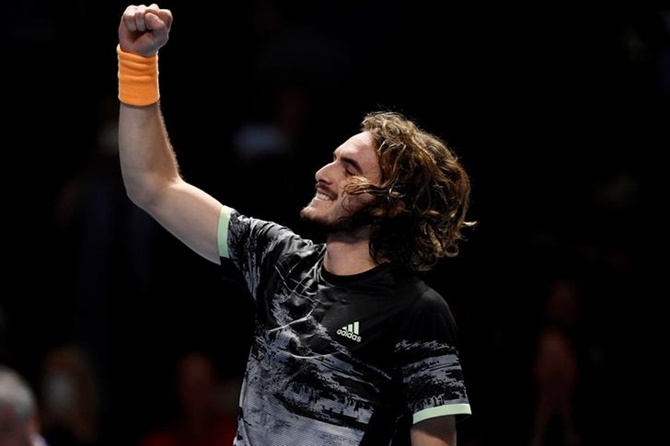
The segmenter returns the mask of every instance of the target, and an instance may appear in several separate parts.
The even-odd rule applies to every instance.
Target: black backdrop
[[[303,7],[290,2],[279,7],[283,20],[273,32],[259,26],[259,3],[204,3],[206,15],[192,3],[165,1],[176,15],[171,40],[160,56],[164,115],[185,175],[225,202],[298,227],[297,210],[311,195],[314,172],[346,136],[355,131],[363,112],[384,106],[404,112],[453,143],[471,173],[473,184],[472,216],[480,222],[459,258],[446,261],[429,277],[437,288],[449,295],[463,334],[463,359],[472,379],[472,396],[483,420],[464,429],[466,438],[494,428],[525,436],[529,415],[527,371],[529,339],[538,309],[538,293],[545,282],[565,271],[579,275],[590,290],[585,307],[603,360],[594,367],[599,375],[588,399],[600,416],[590,420],[588,429],[593,440],[611,440],[605,421],[620,403],[645,392],[655,342],[656,293],[647,276],[664,228],[659,223],[663,155],[668,147],[668,32],[661,13],[668,5],[625,2],[618,6],[514,8],[364,1]],[[88,220],[62,220],[62,201],[72,180],[88,174],[103,117],[100,106],[116,94],[116,27],[125,3],[119,2],[34,2],[10,6],[5,33],[4,146],[5,290],[2,297],[3,355],[38,385],[43,355],[54,346],[77,338],[93,350],[110,395],[105,422],[119,438],[128,438],[162,421],[169,367],[180,352],[197,347],[211,351],[226,374],[240,374],[245,360],[250,311],[242,291],[152,223],[143,222],[152,238],[147,257],[151,270],[138,284],[123,246],[129,229],[113,219],[109,245],[98,249],[82,240]],[[285,86],[298,87],[311,106],[302,147],[290,157],[290,176],[239,163],[231,147],[235,130],[249,119],[271,116],[272,93]],[[82,245],[90,249],[87,260],[105,270],[83,286],[78,275]],[[125,209],[120,184],[111,182],[114,209]],[[297,192],[286,197],[276,191],[287,180]],[[522,390],[510,402],[506,386]],[[87,293],[94,293],[87,305],[80,303]],[[108,220],[94,207],[92,212],[104,222]]]

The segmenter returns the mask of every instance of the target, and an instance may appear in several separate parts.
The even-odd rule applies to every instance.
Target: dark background
[[[170,42],[160,53],[162,104],[166,122],[185,177],[243,212],[277,220],[301,230],[296,213],[312,197],[314,171],[330,159],[333,149],[357,129],[363,112],[385,107],[403,112],[452,143],[473,178],[471,217],[479,222],[458,258],[445,260],[427,279],[449,299],[462,332],[462,355],[475,415],[461,427],[462,442],[495,439],[495,444],[524,444],[533,411],[529,373],[534,335],[541,312],[543,289],[553,278],[564,275],[578,278],[584,287],[585,363],[578,415],[586,444],[605,444],[648,435],[653,419],[642,409],[657,389],[652,384],[660,353],[660,292],[654,284],[664,254],[664,165],[670,141],[670,33],[667,3],[621,2],[617,5],[512,6],[371,1],[318,3],[280,2],[193,2],[163,1],[175,16]],[[103,422],[110,442],[128,442],[165,419],[171,366],[182,352],[201,348],[214,356],[224,375],[241,374],[246,357],[250,313],[246,296],[217,269],[186,249],[129,205],[119,182],[117,161],[100,156],[98,132],[116,114],[116,28],[126,2],[32,2],[12,3],[3,24],[4,110],[3,122],[5,290],[0,301],[3,359],[23,372],[39,391],[43,357],[53,347],[74,341],[86,348],[104,389]],[[233,148],[237,130],[249,122],[273,122],[277,91],[297,91],[309,110],[297,120],[304,126],[293,152],[248,164]]]

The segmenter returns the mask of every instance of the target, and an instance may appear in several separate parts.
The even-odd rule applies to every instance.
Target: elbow
[[[126,195],[129,200],[134,204],[140,208],[146,210],[148,206],[148,199],[146,194],[142,194],[137,190],[126,187]]]
[[[125,181],[125,187],[126,195],[130,201],[141,209],[153,215],[157,213],[160,208],[170,201],[168,198],[174,196],[174,191],[179,190],[179,185],[183,182],[179,176],[170,178],[159,176],[154,176],[141,182]]]
[[[125,188],[126,195],[131,202],[140,208],[148,212],[153,204],[158,200],[158,192],[159,188],[149,186],[145,184],[135,184],[127,182],[126,181]]]

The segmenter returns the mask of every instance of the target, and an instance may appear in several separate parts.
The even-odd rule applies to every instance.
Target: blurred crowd
[[[161,6],[181,9],[174,33],[184,33],[162,56],[161,63],[171,64],[170,52],[188,52],[199,59],[197,72],[169,70],[161,82],[184,85],[162,100],[185,175],[244,212],[299,227],[298,209],[307,202],[315,170],[367,109],[389,105],[417,116],[461,148],[473,179],[473,214],[481,224],[459,258],[447,261],[428,278],[438,288],[445,286],[461,330],[464,369],[474,412],[458,431],[461,445],[581,446],[619,444],[625,433],[611,426],[621,404],[646,391],[644,358],[631,367],[624,358],[653,349],[651,285],[646,276],[656,236],[647,223],[659,216],[656,153],[670,145],[670,6],[551,11],[520,28],[512,13],[475,18],[475,11],[400,9],[379,1],[306,9],[268,0],[234,4],[217,30],[190,29],[188,7],[169,0]],[[11,291],[0,298],[0,362],[13,376],[7,385],[0,373],[0,445],[29,444],[2,442],[16,424],[49,446],[215,446],[232,444],[239,386],[251,328],[251,305],[244,290],[176,242],[126,198],[118,169],[115,74],[116,23],[125,2],[54,4],[13,4],[15,19],[7,30],[14,60],[34,53],[16,84],[31,86],[18,99],[10,125],[23,143],[8,161],[39,190],[28,204],[23,193],[7,197],[8,235],[21,242],[9,251]],[[64,22],[95,19],[106,24],[77,56],[64,46],[73,32]],[[201,53],[196,42],[215,37],[231,40],[227,54]],[[221,111],[217,119],[192,113],[207,100]],[[417,60],[394,59],[411,50]],[[60,111],[68,101],[76,112]]]

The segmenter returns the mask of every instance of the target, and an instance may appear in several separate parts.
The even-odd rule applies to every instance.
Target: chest
[[[273,335],[289,339],[291,344],[298,345],[303,353],[314,354],[324,354],[343,353],[383,368],[390,366],[392,362],[392,354],[400,334],[405,310],[410,301],[406,287],[395,287],[383,280],[375,280],[347,285],[334,285],[323,280],[316,270],[310,270],[303,274],[275,274],[263,289],[262,298],[257,301],[261,307],[258,321],[260,330]]]

